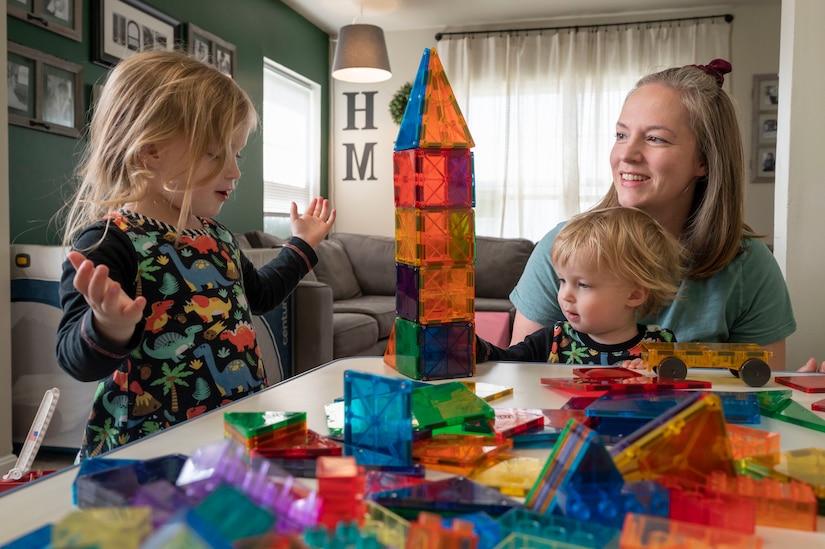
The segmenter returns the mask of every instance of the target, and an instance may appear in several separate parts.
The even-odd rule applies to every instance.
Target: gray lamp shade
[[[365,24],[352,24],[340,28],[332,69],[332,77],[338,80],[355,83],[372,83],[388,80],[391,76],[390,65],[383,30],[377,26]]]

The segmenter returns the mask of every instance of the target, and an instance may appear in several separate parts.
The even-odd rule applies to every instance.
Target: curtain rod
[[[618,26],[623,26],[645,24],[654,24],[687,21],[696,21],[704,19],[711,19],[723,17],[726,23],[731,23],[735,17],[731,14],[721,14],[719,15],[713,15],[697,17],[691,17],[632,22],[566,26],[513,29],[495,29],[471,31],[441,32],[435,34],[436,42],[447,36],[453,36],[502,33],[516,33],[520,32],[569,30],[574,28],[574,30]]]

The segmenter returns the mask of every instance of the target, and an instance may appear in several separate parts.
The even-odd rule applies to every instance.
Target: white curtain
[[[436,48],[475,143],[476,233],[483,236],[522,237],[536,241],[557,223],[593,205],[611,185],[609,154],[615,135],[615,124],[626,94],[642,75],[668,67],[689,64],[706,64],[715,58],[730,58],[730,26],[721,17],[686,21],[602,26],[567,29],[445,36]]]

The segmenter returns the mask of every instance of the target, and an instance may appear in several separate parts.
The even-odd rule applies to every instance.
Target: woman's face
[[[621,205],[627,207],[635,207],[645,211],[673,231],[674,227],[670,220],[680,224],[675,232],[679,232],[690,210],[697,178],[707,175],[707,169],[700,158],[696,139],[689,125],[688,113],[681,102],[677,91],[659,84],[649,84],[635,90],[626,100],[616,126],[616,141],[612,149],[610,157],[614,185]]]

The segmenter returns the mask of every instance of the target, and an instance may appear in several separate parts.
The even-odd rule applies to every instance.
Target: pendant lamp
[[[383,30],[378,26],[366,24],[352,24],[340,27],[332,70],[332,77],[338,80],[354,83],[373,83],[388,80],[392,75]]]

